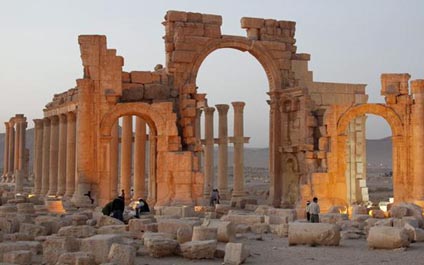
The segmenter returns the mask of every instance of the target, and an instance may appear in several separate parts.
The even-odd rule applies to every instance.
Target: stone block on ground
[[[181,219],[161,219],[159,220],[158,221],[158,232],[163,233],[168,233],[172,235],[176,238],[177,232],[179,228],[184,227],[191,229],[196,225],[200,225],[200,221],[197,219],[193,220]]]
[[[30,224],[26,223],[22,223],[21,225],[20,223],[20,228],[19,232],[25,234],[35,237],[40,236],[47,235],[47,230],[44,226],[40,225]]]
[[[150,256],[155,257],[160,257],[171,256],[175,254],[176,253],[178,244],[176,240],[174,240],[172,235],[165,233],[154,233],[148,232],[143,235],[144,243],[148,251]]]
[[[338,226],[333,224],[319,223],[289,223],[288,234],[288,240],[289,246],[294,245],[309,245],[314,246],[318,245],[331,246],[338,246],[341,238],[340,234],[340,230]]]
[[[202,241],[192,241],[184,243],[180,245],[181,255],[186,258],[191,259],[213,259],[214,257],[217,246],[217,241],[215,240],[206,240]]]
[[[273,225],[270,225],[270,229],[271,233],[278,235],[280,237],[288,237],[288,232],[289,224],[285,223],[281,224]]]
[[[133,246],[115,243],[113,243],[110,249],[108,256],[109,261],[118,264],[133,265],[135,261],[136,254],[136,250]]]
[[[108,255],[111,247],[113,243],[121,243],[123,239],[121,235],[111,234],[100,234],[102,235],[97,235],[87,238],[81,240],[81,245],[80,250],[86,252],[90,252],[94,254],[95,260],[97,263],[108,262]]]
[[[226,221],[230,221],[235,224],[241,224],[252,225],[258,223],[263,223],[264,221],[264,217],[263,215],[238,213],[232,213],[230,210],[229,214],[222,217],[221,220]]]
[[[319,219],[321,223],[337,224],[338,223],[345,220],[348,220],[348,215],[344,214],[336,213],[327,213],[325,214],[319,214]]]
[[[3,262],[8,263],[24,265],[31,265],[32,263],[32,252],[28,250],[17,250],[19,251],[14,251],[8,252],[3,255]]]
[[[61,237],[53,235],[46,238],[46,239],[43,243],[43,264],[50,264],[55,265],[58,260],[59,256],[64,253],[78,251],[79,247],[79,243],[76,238],[68,237]]]
[[[126,225],[108,225],[97,228],[97,232],[99,234],[120,234],[127,233],[128,231],[128,226]]]
[[[191,228],[184,226],[179,228],[178,227],[176,238],[178,243],[181,244],[185,243],[186,242],[191,241],[193,233],[193,231]]]
[[[229,265],[237,265],[241,264],[246,260],[249,255],[249,251],[248,250],[243,243],[227,243],[225,249],[224,264]]]
[[[235,240],[236,228],[234,224],[232,222],[228,221],[215,220],[211,219],[206,219],[202,225],[204,226],[217,228],[217,239],[219,242],[223,242],[227,243],[228,242],[232,242]]]
[[[61,227],[58,232],[59,237],[60,236],[66,236],[78,238],[83,238],[90,237],[96,234],[96,230],[94,227],[87,225],[79,225],[77,226],[69,226]]]
[[[418,221],[420,227],[424,226],[423,210],[421,207],[415,204],[409,203],[400,203],[398,204],[394,204],[391,208],[389,212],[391,217],[400,218],[407,216],[411,216],[415,217]]]
[[[42,249],[43,249],[41,243],[33,241],[19,241],[15,242],[6,242],[0,243],[0,262],[4,254],[13,251],[26,250],[30,251],[34,255],[41,253]]]
[[[109,216],[103,215],[101,215],[97,221],[97,226],[100,227],[110,225],[124,225],[124,222],[121,221],[115,218]]]
[[[194,226],[193,229],[192,241],[214,240],[218,239],[217,238],[217,232],[218,228],[216,227],[198,226]]]
[[[408,233],[406,229],[386,226],[375,226],[370,228],[367,239],[368,247],[375,249],[392,249],[403,248],[408,247],[410,243],[408,239],[409,239]]]
[[[263,223],[259,223],[257,224],[253,224],[251,227],[251,231],[256,234],[260,234],[267,233],[270,231],[270,228],[268,224]]]
[[[95,260],[93,254],[89,252],[67,252],[69,253],[65,253],[61,254],[56,265],[90,265],[95,264]]]

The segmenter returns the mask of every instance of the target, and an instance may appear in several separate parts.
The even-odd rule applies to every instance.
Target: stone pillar
[[[222,198],[226,200],[229,196],[228,191],[228,121],[227,116],[229,108],[229,105],[225,104],[218,104],[220,105],[215,105],[219,115],[218,143],[218,179],[217,183],[218,189]]]
[[[8,173],[9,171],[9,141],[10,133],[9,126],[10,128],[9,122],[5,122],[5,129],[4,148],[4,158],[3,169],[2,182],[6,182]]]
[[[123,189],[125,192],[125,201],[128,202],[130,198],[131,182],[131,161],[132,149],[131,151],[132,143],[132,116],[123,116],[122,130],[121,151],[121,190]]]
[[[34,183],[34,188],[33,193],[36,195],[40,195],[41,191],[42,183],[42,178],[43,144],[43,120],[41,119],[34,119],[34,157],[33,161]]]
[[[26,118],[22,116],[17,124],[17,126],[19,134],[17,135],[19,144],[18,159],[18,166],[17,170],[15,174],[15,192],[22,192],[23,190],[23,184],[24,180],[25,168],[26,163],[25,150],[26,150],[25,145],[25,139],[26,129],[27,125]]]
[[[47,193],[49,188],[49,184],[50,154],[50,139],[51,127],[51,123],[49,118],[44,118],[43,121],[43,140],[42,161],[42,178],[41,195],[47,195]]]
[[[10,127],[9,128],[9,143],[8,141],[9,147],[9,164],[8,169],[9,169],[7,181],[8,183],[12,182],[14,171],[14,165],[15,159],[14,161],[15,145],[15,135],[14,122],[12,121],[13,122],[9,122]]]
[[[134,153],[134,198],[131,199],[137,199],[143,197],[144,199],[145,189],[145,162],[146,158],[145,153],[146,155],[146,122],[142,119],[136,116],[136,128],[135,132]]]
[[[413,151],[413,160],[414,178],[413,187],[414,185],[413,195],[416,203],[422,207],[424,206],[424,139],[424,80],[415,80],[411,82],[411,89],[414,96],[415,102],[412,106],[412,123],[413,143],[412,147]]]
[[[119,132],[118,119],[112,127],[111,136],[112,138],[110,152],[110,178],[111,176],[110,185],[111,185],[110,192],[110,198],[116,198],[118,195],[118,168],[119,156],[118,158],[119,152]]]
[[[244,133],[243,126],[244,128],[243,119],[243,111],[245,104],[244,102],[231,102],[234,109],[234,141],[233,139],[234,147],[234,159],[233,163],[234,163],[233,167],[234,171],[233,176],[234,174],[234,189],[231,197],[242,197],[245,195],[244,186],[244,171],[243,167],[244,159]]]
[[[50,139],[50,147],[49,170],[49,188],[48,195],[53,196],[55,196],[57,192],[58,174],[58,158],[59,152],[58,154],[59,148],[59,120],[58,116],[53,116],[52,118],[51,116]]]
[[[204,155],[205,159],[204,164],[204,195],[205,199],[209,199],[211,192],[213,188],[214,166],[214,162],[213,155],[214,150],[213,121],[213,116],[215,109],[211,107],[204,108],[205,116],[205,151]]]
[[[279,110],[279,99],[280,97],[279,92],[267,92],[271,99],[268,101],[270,108],[269,117],[270,121],[269,130],[269,170],[270,182],[269,203],[275,207],[280,207],[281,203],[282,188],[285,184],[282,179],[281,168],[281,154],[277,147],[281,145],[281,114]]]
[[[63,115],[59,115],[59,129],[58,152],[58,175],[57,192],[56,196],[62,196],[65,194],[66,184],[66,173],[67,151],[67,120],[66,115],[62,114]]]
[[[196,109],[195,128],[195,136],[198,141],[202,140],[201,139],[201,121],[202,109]],[[196,156],[198,160],[198,170],[201,171],[202,159],[202,152],[198,151],[200,152],[196,152]]]
[[[149,184],[148,193],[148,203],[153,205],[155,204],[157,200],[156,195],[157,197],[156,182],[156,156],[157,138],[155,134],[150,129],[149,136],[149,173],[148,186]]]
[[[13,178],[12,182],[15,183],[19,168],[19,161],[20,153],[19,155],[20,149],[20,131],[21,129],[19,120],[15,118],[15,126],[14,145],[14,161]]]
[[[76,168],[76,114],[73,112],[68,112],[66,118],[67,120],[66,133],[66,181],[65,198],[71,198],[75,191],[75,186],[76,182],[75,178]]]

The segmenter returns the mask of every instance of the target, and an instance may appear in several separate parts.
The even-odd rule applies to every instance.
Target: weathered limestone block
[[[193,233],[193,229],[185,226],[183,227],[178,228],[176,238],[178,243],[181,244],[185,243],[186,242],[191,241]]]
[[[19,223],[17,219],[16,218],[12,218],[0,217],[0,230],[4,233],[14,233],[19,231]]]
[[[288,235],[288,239],[289,245],[307,244],[313,246],[317,245],[334,246],[338,246],[341,238],[340,234],[340,230],[338,226],[333,224],[319,223],[289,223]]]
[[[255,214],[262,215],[268,215],[268,211],[270,208],[274,208],[268,205],[258,205],[258,206],[255,211]]]
[[[60,255],[67,252],[73,252],[78,251],[79,246],[79,242],[75,238],[69,237],[49,236],[43,243],[43,264],[50,264],[55,265]]]
[[[288,223],[284,223],[282,224],[270,225],[269,224],[271,233],[276,234],[280,237],[287,237],[288,235],[288,231],[289,225]]]
[[[416,228],[414,230],[414,241],[417,242],[424,242],[424,229]]]
[[[95,260],[98,263],[107,262],[107,260],[111,245],[114,243],[121,243],[123,239],[122,240],[122,236],[113,234],[104,234],[100,235],[97,235],[87,238],[81,240],[81,245],[80,250],[86,252],[90,252],[94,254]]]
[[[35,237],[40,236],[47,235],[47,230],[44,226],[32,224],[24,223],[20,225],[20,229],[19,232],[25,234]]]
[[[72,216],[72,225],[76,226],[77,225],[84,225],[86,224],[88,219],[89,219],[87,215],[83,214],[75,214],[73,215]]]
[[[248,250],[243,243],[227,243],[225,249],[224,264],[229,265],[237,265],[241,264],[246,260],[249,255],[249,251]]]
[[[157,100],[168,99],[170,95],[170,88],[166,86],[159,84],[146,84],[144,87],[144,98],[147,99],[152,99]]]
[[[388,218],[386,219],[381,219],[376,222],[375,222],[374,226],[387,226],[392,227],[394,222],[394,218]]]
[[[251,226],[244,224],[236,224],[235,226],[235,230],[236,234],[242,234],[247,233],[251,231]]]
[[[31,214],[35,213],[34,203],[21,203],[16,205],[18,214],[19,213],[24,213]]]
[[[136,254],[136,250],[133,246],[121,244],[113,243],[110,249],[108,256],[109,261],[118,264],[134,265]]]
[[[417,205],[410,203],[400,203],[392,206],[389,212],[391,217],[400,218],[407,216],[412,216],[414,217],[418,220],[420,228],[424,225],[423,212],[422,208]]]
[[[133,71],[130,73],[131,81],[131,82],[136,83],[143,83],[141,84],[148,83],[152,83],[153,81],[152,73],[148,71]]]
[[[385,213],[384,211],[378,209],[374,209],[372,210],[371,210],[369,215],[373,218],[382,219],[386,218]]]
[[[367,239],[368,247],[376,249],[393,249],[407,247],[409,246],[408,233],[406,230],[407,229],[384,226],[373,226],[369,231]]]
[[[245,209],[246,205],[249,204],[257,204],[257,200],[253,198],[245,198],[242,197],[238,198],[233,198],[231,201],[231,205],[232,207],[236,207],[241,209]]]
[[[153,220],[149,219],[131,219],[130,221],[129,219],[128,228],[129,232],[130,232],[137,236],[141,237],[142,233],[144,233],[146,230],[146,224],[151,224]]]
[[[34,255],[40,254],[42,250],[42,246],[41,243],[33,241],[20,241],[16,242],[6,242],[0,243],[0,262],[2,259],[4,254],[12,251],[16,251],[25,250],[29,251]]]
[[[197,226],[196,225],[193,229],[192,241],[197,241],[212,240],[216,240],[217,238],[217,230],[219,230],[215,227]]]
[[[2,234],[3,240],[1,241],[32,241],[36,238],[32,235],[30,235],[22,233],[14,233],[12,234]]]
[[[97,221],[98,228],[99,227],[110,225],[124,225],[124,222],[121,221],[115,218],[103,215],[101,215]]]
[[[59,217],[55,216],[37,216],[35,219],[35,224],[44,226],[47,230],[47,235],[49,235],[57,233],[61,226],[64,226]]]
[[[255,224],[251,226],[251,231],[256,234],[260,234],[267,233],[270,231],[270,228],[268,224],[262,223],[257,223],[259,224]]]
[[[126,225],[106,225],[108,226],[103,226],[97,229],[97,233],[100,234],[118,234],[127,233],[128,231],[128,226]]]
[[[61,254],[56,265],[90,265],[95,264],[95,260],[93,254],[89,252],[67,252],[69,253],[65,253]]]
[[[355,214],[353,215],[352,216],[352,221],[357,222],[363,222],[368,219],[372,217],[367,214]]]
[[[325,214],[319,214],[320,222],[324,223],[335,224],[336,224],[344,220],[348,220],[348,216],[346,214],[334,213],[327,213]]]
[[[358,205],[354,205],[353,207],[352,205],[351,214],[354,215],[360,214],[363,215],[368,214],[368,211],[366,207],[364,206]]]
[[[257,209],[258,205],[254,204],[246,204],[244,208],[245,210],[250,211],[255,211]]]
[[[177,249],[177,245],[178,245],[177,241],[173,239],[172,235],[164,233],[154,233],[148,232],[143,235],[144,243],[148,251],[150,256],[155,257],[162,257],[174,255]]]
[[[216,204],[215,207],[215,212],[219,215],[217,216],[222,215],[228,214],[229,210],[230,212],[231,207],[230,205],[222,204]]]
[[[175,219],[160,219],[162,220],[158,220],[158,231],[161,233],[168,233],[172,235],[173,235],[175,239],[177,234],[178,229],[182,227],[186,227],[192,230],[195,225],[200,225],[200,221],[199,220],[195,220]]]
[[[180,218],[191,217],[195,217],[196,215],[195,211],[193,206],[156,206],[155,209],[157,215],[167,216],[182,217]]]
[[[191,259],[213,259],[217,246],[217,241],[215,240],[205,240],[203,241],[192,241],[184,243],[180,245],[181,255],[186,258]]]
[[[235,224],[241,224],[252,225],[258,223],[263,223],[264,221],[264,217],[263,215],[249,214],[233,214],[230,210],[229,214],[222,217],[221,220],[226,221],[230,221]]]
[[[11,213],[16,213],[17,211],[17,206],[15,205],[3,205],[1,206],[0,207],[0,217],[3,217]]]
[[[296,210],[294,209],[287,209],[273,208],[269,208],[268,211],[268,215],[274,215],[279,216],[284,218],[286,217],[288,218],[288,222],[294,222],[297,218]]]
[[[14,251],[8,252],[3,255],[3,262],[8,263],[24,265],[31,265],[32,263],[32,252],[28,250],[17,250],[19,251]]]
[[[58,232],[58,235],[61,236],[67,237],[82,238],[90,237],[96,234],[96,230],[94,227],[87,225],[79,225],[77,226],[69,226],[61,227]]]
[[[209,219],[204,221],[203,226],[212,227],[218,228],[217,229],[217,240],[220,242],[225,242],[225,243],[234,241],[236,233],[235,226],[232,222],[228,221],[224,221],[218,220]]]
[[[265,223],[269,225],[274,224],[280,224],[287,223],[289,222],[288,217],[289,216],[284,216],[284,217],[276,215],[265,215],[264,218]]]

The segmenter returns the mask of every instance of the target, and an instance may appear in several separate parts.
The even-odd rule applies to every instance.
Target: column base
[[[94,200],[93,204],[89,197],[84,194],[87,194],[90,190],[91,192],[91,185],[89,184],[82,183],[77,185],[77,189],[72,198],[71,197],[71,201],[76,207],[81,208],[89,208],[97,206],[95,205],[96,201],[93,195],[92,194],[92,199]]]

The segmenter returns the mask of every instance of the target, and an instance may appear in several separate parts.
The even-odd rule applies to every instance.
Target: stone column
[[[134,198],[131,199],[137,199],[144,196],[145,190],[145,165],[146,155],[145,157],[146,151],[146,122],[142,119],[136,116],[136,128],[135,132],[134,153]]]
[[[119,152],[119,132],[118,119],[112,127],[111,136],[112,138],[110,152],[110,178],[111,176],[110,185],[111,185],[110,192],[110,198],[116,198],[118,195],[118,168],[119,156],[118,158]]]
[[[57,192],[58,174],[58,158],[59,152],[58,154],[59,148],[59,120],[58,116],[53,116],[52,118],[51,116],[50,141],[50,147],[49,170],[49,188],[48,195],[55,196]]]
[[[130,197],[131,183],[131,161],[132,149],[131,151],[132,143],[132,116],[123,116],[122,130],[121,151],[121,190],[123,189],[125,192],[125,202],[129,202]]]
[[[211,107],[204,108],[205,116],[205,151],[204,158],[205,156],[204,167],[204,195],[205,199],[209,199],[211,192],[213,188],[214,168],[214,163],[213,154],[214,150],[213,121],[213,116],[215,109]]]
[[[244,102],[231,102],[234,109],[234,141],[233,139],[234,147],[234,159],[233,163],[234,163],[233,167],[234,171],[233,176],[234,174],[234,189],[231,197],[242,197],[245,195],[244,186],[244,168],[243,170],[244,162],[244,133],[243,126],[244,128],[243,119],[243,111],[245,104]]]
[[[218,104],[220,105],[215,105],[219,115],[218,143],[218,179],[217,183],[218,189],[222,198],[226,200],[229,196],[228,191],[228,121],[227,116],[229,108],[229,105],[225,104]]]
[[[15,183],[19,168],[20,146],[20,131],[21,129],[19,120],[15,118],[15,126],[14,145],[14,161],[13,178],[12,182]]]
[[[424,80],[412,80],[411,83],[411,89],[414,96],[415,102],[412,106],[412,123],[413,143],[412,148],[414,160],[413,158],[414,179],[413,184],[414,187],[413,194],[415,202],[422,207],[424,206],[424,155],[424,121]]]
[[[15,177],[15,192],[22,192],[23,190],[24,175],[26,162],[25,159],[25,137],[27,124],[26,119],[22,114],[22,118],[21,116],[19,122],[17,125],[19,134],[17,135],[19,139],[19,147],[18,168]]]
[[[6,182],[8,173],[9,171],[9,141],[10,133],[9,126],[10,128],[9,122],[5,122],[5,129],[4,148],[4,154],[3,173],[1,182]]]
[[[34,188],[33,193],[36,195],[40,195],[41,191],[42,183],[42,175],[43,141],[43,120],[41,119],[34,119],[34,157],[33,161],[34,183]]]
[[[61,114],[60,116],[59,114],[59,129],[58,152],[58,175],[57,192],[56,196],[62,196],[65,194],[66,184],[66,173],[67,151],[67,119],[65,114]]]
[[[7,182],[11,182],[13,177],[14,171],[14,155],[15,151],[14,147],[15,143],[14,139],[15,137],[14,122],[12,121],[10,122],[9,123],[9,137],[8,141],[9,149],[9,156],[8,160],[9,164],[8,169]]]
[[[68,112],[66,117],[67,121],[66,132],[66,180],[65,198],[71,198],[75,191],[75,186],[76,182],[75,178],[76,168],[76,114],[73,112]]]
[[[201,139],[201,122],[202,108],[201,110],[200,108],[196,110],[195,127],[195,136],[198,141],[202,140]],[[203,152],[199,151],[195,153],[198,160],[198,170],[201,171],[202,161],[202,153]]]
[[[42,178],[41,195],[47,195],[47,193],[49,188],[49,184],[50,154],[50,139],[51,127],[51,123],[49,118],[44,118],[43,121],[43,140],[42,161]]]
[[[157,193],[156,186],[157,188],[156,181],[156,156],[157,138],[155,134],[150,129],[149,136],[149,173],[148,186],[149,184],[148,193],[148,203],[153,205],[156,203],[157,199],[156,197]]]

